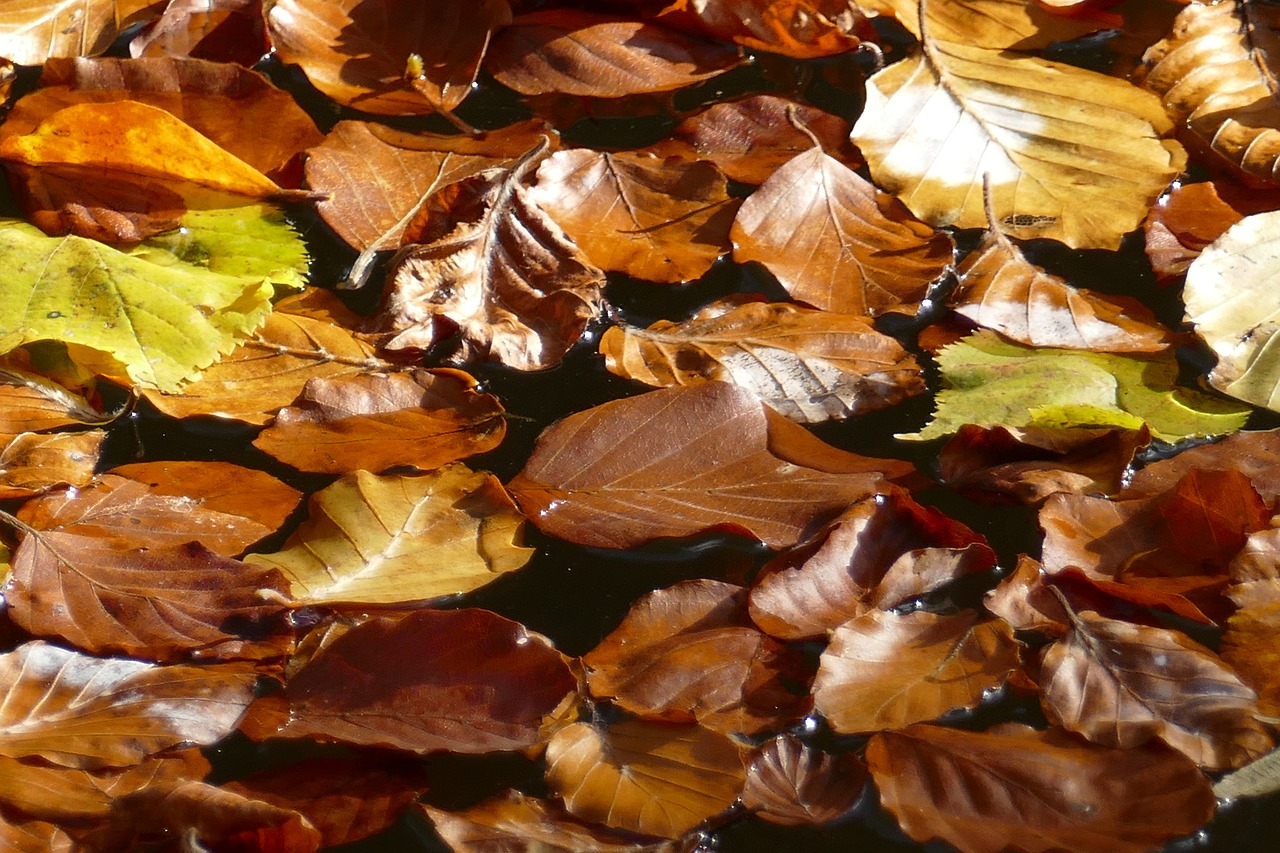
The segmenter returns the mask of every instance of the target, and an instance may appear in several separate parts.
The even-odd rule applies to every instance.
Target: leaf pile
[[[512,0],[172,0],[168,4],[0,1],[1,162],[9,187],[0,240],[0,521],[4,521],[0,677],[0,847],[17,851],[233,850],[260,853],[402,849],[405,829],[447,850],[730,851],[753,833],[807,850],[893,822],[915,843],[973,852],[1140,853],[1219,825],[1216,798],[1274,795],[1276,719],[1280,717],[1280,441],[1280,178],[1279,15],[1265,0],[1149,4],[1023,0],[713,0],[606,4]],[[1012,548],[977,505],[1009,505],[1038,528]]]

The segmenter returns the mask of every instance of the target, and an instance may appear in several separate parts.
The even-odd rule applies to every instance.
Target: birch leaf
[[[934,226],[981,227],[986,224],[982,190],[983,174],[990,174],[993,206],[1003,232],[1019,238],[1054,238],[1075,248],[1117,248],[1123,235],[1139,226],[1152,202],[1183,169],[1186,154],[1177,143],[1159,138],[1172,128],[1159,101],[1125,81],[1040,58],[937,39],[928,30],[928,16],[936,1],[922,3],[926,16],[919,53],[870,77],[865,110],[854,126],[853,139],[865,155],[878,186],[898,195],[914,214]]]

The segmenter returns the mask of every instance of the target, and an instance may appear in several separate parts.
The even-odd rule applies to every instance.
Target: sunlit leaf
[[[1102,28],[1098,23],[1089,20],[1061,16],[1045,8],[1046,0],[958,0],[954,2],[927,1],[924,6],[929,34],[936,39],[963,42],[990,49],[1001,50],[1011,49],[1028,51],[1047,47],[1054,42],[1073,40]],[[915,35],[920,36],[919,18],[921,7],[919,0],[873,0],[875,6],[887,6],[902,24]]]
[[[99,430],[89,432],[42,435],[27,432],[16,437],[0,450],[0,497],[7,499],[30,497],[61,485],[86,486],[92,479],[106,433]]]
[[[687,5],[687,11],[710,36],[755,49],[802,59],[811,59],[840,54],[855,49],[864,37],[874,37],[861,8],[844,0],[696,0]]]
[[[51,57],[90,55],[105,52],[118,33],[117,0],[6,0],[0,6],[0,55],[24,65],[39,65]]]
[[[853,808],[862,795],[867,776],[865,767],[852,755],[833,756],[808,746],[792,735],[783,734],[761,745],[753,755],[748,765],[742,800],[745,807],[764,820],[781,825],[799,825],[820,824],[839,819]]]
[[[42,376],[22,370],[7,367],[0,369],[0,436],[10,438],[25,432],[39,432],[79,424],[102,424],[111,419],[91,405],[85,398]]]
[[[162,15],[128,44],[132,57],[167,57],[190,56],[249,66],[256,64],[268,49],[261,9],[257,0],[172,0],[166,5]]]

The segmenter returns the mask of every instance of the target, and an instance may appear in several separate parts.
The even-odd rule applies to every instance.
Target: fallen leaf
[[[627,548],[660,537],[685,536],[711,529],[743,530],[774,548],[792,545],[851,502],[890,487],[885,478],[902,477],[912,470],[908,463],[863,457],[835,449],[773,412],[747,392],[720,382],[661,390],[628,399],[616,400],[563,419],[544,431],[522,471],[507,486],[528,517],[544,532],[585,546]]]
[[[526,96],[552,92],[599,98],[617,98],[629,95],[673,90],[722,74],[742,61],[735,52],[720,44],[695,40],[663,27],[618,17],[570,9],[549,9],[518,16],[494,36],[483,66],[500,83]]]
[[[222,461],[169,460],[121,465],[110,469],[110,475],[136,480],[149,488],[150,494],[177,497],[181,506],[194,515],[197,508],[251,520],[267,531],[274,531],[283,526],[300,502],[302,493],[266,472]],[[240,534],[244,546],[230,553],[238,553],[254,542],[246,541],[254,529],[250,527]]]
[[[284,692],[288,715],[273,736],[295,738],[301,737],[425,753],[443,750],[467,754],[522,749],[536,742],[542,717],[554,709],[576,686],[576,680],[562,657],[545,638],[527,631],[522,625],[484,610],[466,609],[449,611],[420,610],[401,617],[381,617],[362,622],[335,639],[288,679]]]
[[[875,38],[875,33],[859,6],[840,0],[694,0],[683,4],[671,4],[694,19],[710,37],[739,44],[749,48],[801,59],[811,59],[836,55],[856,49],[864,38]]]
[[[1176,185],[1153,207],[1144,228],[1146,253],[1160,282],[1167,283],[1182,275],[1202,251],[1246,215],[1265,211],[1273,207],[1273,193],[1265,191],[1250,191],[1224,180]]]
[[[1280,187],[1280,101],[1275,80],[1280,71],[1275,59],[1280,50],[1280,14],[1265,4],[1233,0],[1217,4],[1191,4],[1179,13],[1169,37],[1148,49],[1138,73],[1139,83],[1162,97],[1170,116],[1185,127],[1196,148],[1213,153],[1260,186]]]
[[[742,302],[728,298],[711,303],[683,322],[658,321],[645,330],[622,325],[609,328],[601,338],[599,347],[609,371],[654,386],[691,385],[718,379],[749,390],[781,414],[800,423],[814,423],[880,410],[926,390],[918,363],[896,340],[879,332],[859,317],[807,309],[783,303]]]
[[[311,82],[336,102],[370,113],[393,115],[451,112],[464,100],[474,82],[492,30],[511,22],[508,0],[482,0],[428,8],[413,0],[278,0],[267,10],[267,29],[277,56],[282,62],[300,65]]]
[[[964,425],[1022,427],[1113,427],[1138,430],[1144,423],[1154,437],[1167,441],[1234,431],[1244,425],[1247,409],[1177,385],[1178,366],[1172,351],[1141,358],[1094,352],[1028,348],[999,340],[992,332],[981,331],[943,349],[937,359],[944,385],[937,395],[934,419],[922,430],[896,437],[923,441],[952,433]]]
[[[460,464],[451,464],[424,476],[377,476],[364,470],[345,476],[312,497],[308,519],[275,554],[252,554],[246,562],[277,568],[290,582],[294,598],[313,604],[355,603],[374,604],[401,604],[468,592],[526,564],[534,551],[519,544],[523,518],[493,475],[473,472]]]
[[[75,839],[64,830],[53,824],[41,821],[11,821],[0,814],[0,844],[13,853],[75,853],[79,845]]]
[[[255,65],[269,49],[259,0],[171,0],[160,17],[129,42],[130,54],[133,58],[187,56],[238,64],[247,67]]]
[[[815,709],[823,715],[835,731],[848,734],[901,728],[917,722],[935,719],[952,710],[977,707],[987,692],[997,690],[1019,663],[1019,644],[1014,639],[1011,626],[999,621],[980,621],[975,611],[966,611],[946,616],[920,611],[903,614],[874,610],[845,622],[833,631],[828,647],[822,654],[813,688]]]
[[[458,370],[416,368],[403,372],[371,374],[359,373],[331,378],[310,378],[294,404],[279,411],[271,425],[254,440],[254,446],[299,470],[327,473],[344,473],[364,469],[381,472],[394,467],[409,466],[427,470],[497,447],[506,431],[502,407],[495,396],[478,392],[474,378]]]
[[[916,219],[899,200],[881,191],[816,146],[780,166],[742,205],[731,229],[736,262],[758,261],[767,268],[793,297],[822,310],[865,316],[896,310],[912,314],[933,281],[941,276],[952,263],[953,239]]]
[[[117,658],[96,658],[34,640],[0,656],[0,684],[4,684],[7,698],[0,710],[0,755],[11,757],[37,756],[59,766],[83,769],[129,766],[180,743],[209,745],[229,735],[252,698],[255,679],[253,670],[245,664],[222,664],[214,666],[164,666]]]
[[[40,65],[51,57],[89,55],[101,53],[108,49],[126,22],[117,20],[117,0],[58,0],[34,3],[23,0],[7,0],[0,17],[0,55],[22,65]]]
[[[814,749],[790,734],[782,734],[759,746],[748,763],[746,780],[741,796],[744,807],[765,821],[786,826],[823,824],[841,818],[853,809],[862,796],[867,777],[866,768],[851,754],[836,756]]]
[[[904,831],[917,841],[941,838],[965,853],[1058,853],[1147,853],[1170,839],[1193,832],[1214,814],[1214,798],[1204,775],[1182,755],[1162,746],[1115,749],[1082,744],[1059,730],[1037,732],[1024,725],[1008,723],[982,733],[920,725],[873,736],[867,748],[867,761],[885,807],[897,818]]]
[[[565,807],[574,817],[619,829],[667,838],[678,838],[703,821],[727,809],[736,801],[745,779],[741,749],[726,736],[692,725],[667,724],[637,720],[622,720],[606,727],[577,722],[557,731],[546,746],[546,776],[549,787],[564,801]]]
[[[1159,460],[1143,467],[1135,473],[1121,496],[1125,498],[1147,497],[1168,492],[1194,468],[1216,471],[1236,471],[1248,478],[1253,488],[1265,504],[1274,505],[1280,496],[1280,481],[1272,475],[1272,471],[1280,462],[1280,430],[1238,431],[1226,436],[1219,441],[1189,448],[1172,457]]]
[[[981,186],[989,175],[992,205],[1002,231],[1017,238],[1054,238],[1074,248],[1117,248],[1124,234],[1139,226],[1152,202],[1184,168],[1187,155],[1177,143],[1159,138],[1172,127],[1157,99],[1125,81],[1025,54],[981,47],[931,30],[936,7],[945,6],[974,19],[979,13],[966,7],[928,0],[922,4],[921,48],[909,58],[876,73],[868,80],[866,106],[853,128],[853,139],[866,157],[876,184],[897,195],[915,215],[934,226],[983,227],[986,223]]]
[[[0,498],[7,499],[32,497],[62,485],[79,487],[86,486],[91,482],[106,435],[105,431],[96,430],[87,432],[44,435],[24,433],[17,436],[0,450]]]
[[[1072,41],[1103,28],[1098,22],[1067,17],[1045,8],[1045,0],[1026,2],[1022,0],[964,0],[960,3],[927,2],[923,9],[929,33],[933,38],[967,43],[995,50],[1013,49],[1027,51],[1045,48],[1056,42]],[[902,25],[919,38],[921,34],[919,19],[922,11],[918,0],[870,0],[876,6],[888,6],[887,12],[894,15]]]
[[[1266,796],[1280,790],[1280,751],[1274,751],[1240,768],[1225,775],[1214,783],[1213,790],[1216,797],[1222,800],[1230,800],[1246,797]]]
[[[421,213],[421,227],[414,228],[414,245],[403,250],[388,276],[388,287],[373,329],[388,335],[382,346],[390,349],[429,348],[458,329],[462,339],[453,360],[493,359],[520,370],[542,369],[556,364],[578,338],[599,309],[603,275],[532,200],[522,181],[546,146],[545,140],[510,170],[491,170],[459,181],[430,197]]]
[[[11,439],[22,433],[39,432],[80,424],[104,425],[112,419],[94,407],[83,397],[43,376],[13,367],[2,367],[0,371],[0,438]]]
[[[605,153],[574,148],[549,155],[538,167],[537,182],[528,196],[563,228],[596,267],[659,283],[675,283],[700,278],[729,246],[729,229],[736,205],[728,196],[725,176],[711,161],[656,157],[630,152]]]

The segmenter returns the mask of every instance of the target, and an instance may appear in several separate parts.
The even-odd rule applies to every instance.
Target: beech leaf
[[[559,421],[544,431],[523,470],[507,486],[524,511],[542,531],[583,545],[624,549],[659,537],[686,536],[714,528],[744,531],[775,548],[792,545],[851,502],[890,487],[885,478],[905,476],[911,469],[907,463],[863,457],[835,449],[768,409],[749,393],[722,382],[660,390],[632,398],[613,401]]]
[[[377,476],[364,470],[347,475],[311,497],[309,520],[274,554],[251,554],[247,562],[277,568],[291,582],[294,598],[313,604],[350,603],[393,604],[437,598],[467,592],[527,563],[533,551],[518,544],[523,518],[493,475],[473,472],[460,464],[451,464],[424,476]]]
[[[105,431],[95,430],[90,432],[43,435],[24,433],[17,436],[0,450],[0,498],[6,499],[31,497],[62,485],[80,487],[87,486],[91,481],[98,462],[101,446],[106,437]]]
[[[790,734],[782,734],[758,747],[748,764],[746,781],[742,794],[743,806],[770,823],[792,826],[826,823],[840,818],[852,810],[862,795],[867,777],[866,768],[852,755],[833,756],[809,746]]]
[[[0,10],[0,55],[22,65],[40,65],[51,57],[89,55],[101,53],[108,49],[119,31],[116,0],[57,0],[34,3],[27,0],[8,0]]]
[[[697,22],[713,36],[754,49],[801,59],[811,59],[845,53],[858,47],[863,37],[875,37],[867,21],[864,10],[843,0],[744,0],[701,0],[688,5],[687,13],[695,15]]]

